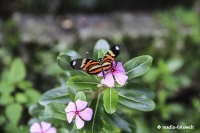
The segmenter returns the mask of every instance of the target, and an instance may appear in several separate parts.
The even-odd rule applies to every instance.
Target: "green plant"
[[[135,123],[133,119],[127,116],[123,110],[128,108],[132,110],[149,111],[153,110],[155,106],[152,100],[154,96],[153,92],[148,88],[148,89],[137,83],[131,81],[124,85],[121,85],[115,82],[115,87],[109,87],[105,84],[101,84],[102,77],[94,76],[89,75],[82,71],[75,70],[70,67],[70,61],[77,58],[80,58],[80,55],[74,51],[70,51],[60,54],[57,58],[58,64],[68,75],[67,86],[63,81],[61,86],[57,88],[48,91],[43,94],[40,99],[39,104],[32,105],[29,109],[29,113],[34,117],[30,120],[30,124],[31,123],[39,121],[44,121],[52,123],[59,130],[63,128],[72,132],[131,132],[135,132],[136,128]],[[76,102],[77,99],[89,102],[88,105],[93,111],[92,121],[86,122],[84,127],[80,130],[74,129],[72,124],[68,124],[67,121],[65,109],[67,104],[72,101]],[[133,78],[137,77],[145,73],[150,68],[152,60],[152,56],[144,55],[132,59],[127,62],[123,65],[129,80]],[[109,47],[108,43],[104,40],[99,40],[94,48],[94,55],[97,59],[102,57],[108,49],[104,49]],[[101,44],[105,41],[104,45]]]
[[[24,121],[21,119],[23,115],[24,109],[37,102],[40,96],[39,92],[33,88],[33,85],[31,81],[25,80],[26,74],[26,70],[25,66],[23,62],[20,58],[15,58],[12,62],[10,66],[10,68],[4,68],[2,74],[1,72],[0,87],[0,109],[1,107],[0,116],[1,120],[0,122],[0,126],[1,126],[5,125],[3,129],[7,132],[16,132],[20,130],[16,127],[20,125],[20,121]]]

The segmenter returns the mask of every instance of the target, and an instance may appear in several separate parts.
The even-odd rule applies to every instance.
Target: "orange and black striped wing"
[[[73,69],[86,71],[87,73],[92,75],[99,74],[102,70],[102,68],[99,62],[91,59],[75,59],[77,60],[72,60],[70,63],[70,65]]]
[[[109,70],[112,66],[112,62],[116,59],[114,58],[118,58],[117,57],[120,53],[120,46],[118,45],[113,46],[108,52],[107,52],[102,61],[102,66],[104,71],[105,71]]]

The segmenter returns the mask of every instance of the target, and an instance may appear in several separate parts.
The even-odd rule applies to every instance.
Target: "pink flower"
[[[35,122],[35,123],[31,125],[30,130],[31,133],[57,133],[56,129],[53,127],[51,127],[51,123],[43,122],[42,120],[41,125],[39,123]]]
[[[82,120],[89,121],[93,118],[92,117],[93,112],[91,108],[85,108],[87,107],[87,103],[88,102],[84,101],[78,99],[76,102],[76,106],[74,102],[69,102],[69,103],[65,110],[68,122],[71,123],[73,118],[74,118],[75,115],[75,123],[77,128],[80,129],[84,126],[84,121]]]
[[[122,62],[118,62],[116,66],[116,62],[114,61],[113,60],[112,67],[106,75],[104,80],[104,77],[101,82],[103,84],[107,85],[109,87],[114,87],[114,81],[113,74],[116,80],[120,85],[124,85],[126,82],[128,78],[128,76],[127,76],[125,71],[122,65]],[[97,76],[102,76],[102,73],[101,73]]]

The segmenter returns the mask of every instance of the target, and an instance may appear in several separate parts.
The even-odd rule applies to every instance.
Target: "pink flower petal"
[[[114,81],[113,77],[111,73],[108,73],[105,78],[106,79],[102,79],[101,83],[107,85],[109,87],[113,87],[114,85]]]
[[[126,73],[123,67],[122,62],[118,62],[116,68],[115,67],[116,72],[120,72],[121,73],[126,74]]]
[[[114,60],[112,63],[112,67],[115,68],[116,66],[116,62]]]
[[[122,73],[114,73],[115,78],[117,82],[121,85],[124,85],[126,82],[128,78],[128,76]]]
[[[78,99],[76,102],[77,110],[80,111],[86,108],[87,107],[87,103],[88,102],[84,101]]]
[[[47,131],[44,133],[57,133],[56,129],[53,127],[52,127]]]
[[[42,131],[47,131],[51,126],[51,124],[46,122],[43,122],[42,120],[41,125]]]
[[[30,130],[31,133],[39,132],[43,131],[42,130],[39,123],[35,122],[35,123],[31,125]]]
[[[75,115],[75,113],[73,112],[68,112],[66,116],[67,116],[67,119],[69,123],[71,123],[73,118]]]
[[[65,112],[69,112],[76,111],[76,107],[74,103],[75,102],[69,102],[68,106],[65,108]]]
[[[92,117],[93,111],[91,108],[86,108],[86,109],[80,112],[79,113],[79,114],[83,120],[88,121],[90,121]]]
[[[75,122],[76,124],[77,129],[81,129],[84,125],[84,121],[82,120],[81,119],[77,114]]]
[[[101,77],[103,76],[103,73],[101,72],[96,76]]]

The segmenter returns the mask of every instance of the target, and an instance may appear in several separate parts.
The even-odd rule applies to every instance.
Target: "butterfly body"
[[[70,65],[73,69],[86,71],[89,74],[94,75],[98,74],[102,72],[105,79],[105,76],[104,71],[108,71],[112,67],[112,63],[119,54],[120,52],[120,46],[116,45],[114,46],[109,50],[108,51],[105,55],[104,58],[99,58],[98,61],[91,59],[76,59],[71,61],[70,64]]]

